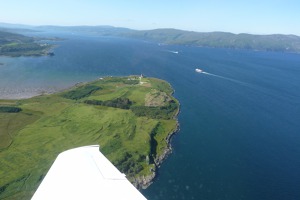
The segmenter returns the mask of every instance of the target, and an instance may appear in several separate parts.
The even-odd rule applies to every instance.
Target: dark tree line
[[[132,104],[132,102],[127,98],[116,98],[116,99],[104,101],[96,100],[89,100],[83,101],[87,104],[95,105],[99,105],[111,107],[125,109],[129,109]]]
[[[22,111],[22,109],[18,107],[6,106],[0,106],[0,114],[1,112],[4,113],[18,113],[18,112]]]

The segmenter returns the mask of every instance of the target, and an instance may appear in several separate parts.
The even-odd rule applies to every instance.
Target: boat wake
[[[179,51],[166,50],[167,52],[175,54],[179,54]]]
[[[241,84],[248,86],[250,86],[250,84],[244,82],[234,79],[218,75],[202,71],[201,73],[207,75],[216,77],[230,81]]]
[[[199,73],[203,74],[219,78],[233,82],[246,87],[253,90],[253,91],[260,92],[258,93],[263,94],[269,96],[273,98],[281,99],[283,97],[280,95],[276,95],[271,91],[267,90],[269,89],[258,85],[253,84],[244,82],[234,79],[218,75],[202,71]]]

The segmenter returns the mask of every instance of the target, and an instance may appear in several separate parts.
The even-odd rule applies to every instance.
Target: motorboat
[[[198,68],[197,68],[194,70],[198,73],[202,73],[204,71],[202,70]]]

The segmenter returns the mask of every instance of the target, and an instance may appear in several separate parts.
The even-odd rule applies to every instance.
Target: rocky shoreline
[[[180,112],[180,104],[178,103],[179,104],[179,108],[177,112],[174,117],[175,118],[177,118],[176,125],[176,129],[168,134],[168,135],[165,140],[166,140],[167,146],[163,153],[156,158],[155,157],[154,164],[155,168],[150,170],[152,173],[150,175],[146,176],[139,177],[134,179],[132,182],[135,187],[139,189],[145,189],[152,184],[157,175],[157,170],[161,165],[164,160],[168,157],[168,155],[172,153],[171,138],[180,130],[180,126],[178,120],[178,115]]]
[[[132,182],[135,187],[139,189],[145,189],[153,183],[153,181],[156,177],[157,173],[156,174],[157,169],[161,166],[162,162],[168,157],[168,155],[172,153],[171,139],[173,135],[177,133],[180,129],[179,128],[179,124],[177,120],[177,126],[175,130],[168,135],[166,139],[167,145],[167,146],[163,153],[156,158],[155,157],[154,164],[155,168],[153,169],[152,167],[151,172],[153,173],[148,176],[144,176],[136,178]]]

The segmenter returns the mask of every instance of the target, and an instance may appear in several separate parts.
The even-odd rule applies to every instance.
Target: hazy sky
[[[238,33],[249,33],[260,34],[279,33],[300,35],[300,0],[198,0],[23,0],[0,0],[0,22],[24,24],[37,25],[108,25],[138,29],[173,28],[205,32],[212,31],[222,31]]]

